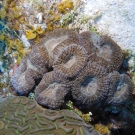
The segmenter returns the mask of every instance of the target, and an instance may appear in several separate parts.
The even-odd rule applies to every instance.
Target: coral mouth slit
[[[116,83],[114,87],[114,91],[121,91],[119,90],[123,89],[124,86],[128,86],[124,83],[124,79],[119,79]]]
[[[56,93],[59,88],[60,88],[60,84],[56,83],[51,83],[53,84],[49,84],[49,85],[46,89],[46,90],[41,93],[42,96],[46,96],[47,94],[48,97],[56,100],[57,98],[56,97]]]
[[[101,47],[100,48],[96,53],[97,56],[100,57],[101,57],[105,60],[109,62],[110,61],[111,61],[112,50],[111,50],[110,46],[106,45],[104,45]]]
[[[94,95],[97,89],[97,79],[92,76],[89,76],[85,79],[84,80],[81,84],[80,86],[81,88],[80,87],[80,92],[84,93],[86,96],[90,96]]]
[[[68,56],[67,57],[63,63],[63,66],[69,68],[74,65],[76,61],[76,57],[72,54],[71,54]]]

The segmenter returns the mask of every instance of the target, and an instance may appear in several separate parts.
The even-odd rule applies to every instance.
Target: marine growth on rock
[[[81,104],[85,104],[90,105],[97,104],[102,101],[105,103],[114,104],[121,104],[125,102],[130,96],[133,90],[133,84],[127,74],[119,74],[119,70],[123,61],[123,53],[121,49],[110,37],[103,35],[100,36],[90,31],[88,32],[78,33],[70,29],[59,29],[53,31],[46,36],[33,47],[31,51],[22,61],[18,69],[11,78],[11,82],[16,92],[21,95],[25,95],[29,93],[34,90],[36,94],[36,99],[38,103],[44,106],[54,109],[58,108],[64,104],[65,100],[65,96],[70,95],[68,98]],[[40,77],[41,81],[38,86],[35,86],[36,82]]]

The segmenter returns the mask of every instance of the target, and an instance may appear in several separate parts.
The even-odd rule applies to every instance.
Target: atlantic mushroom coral
[[[94,61],[95,61],[105,68],[106,68],[108,72],[110,72],[114,70],[118,70],[120,67],[123,61],[123,53],[121,49],[116,42],[115,42],[109,37],[105,35],[101,36],[100,36],[93,32],[90,32],[88,37],[91,39],[96,50],[95,53],[95,57],[93,54],[92,59],[94,56]]]
[[[46,37],[41,40],[38,44],[39,44],[43,45],[46,50],[47,50],[49,57],[49,65],[51,68],[53,61],[53,50],[61,43],[67,39],[77,39],[77,33],[72,30],[66,29],[58,29],[56,30],[55,30],[51,32],[47,35],[46,36]]]
[[[76,44],[72,44],[64,48],[55,60],[53,64],[54,71],[57,73],[61,74],[67,78],[71,78],[75,77],[82,68],[87,64],[87,60],[88,58],[86,50],[81,46]]]
[[[108,75],[109,81],[110,79],[110,84],[109,88],[111,92],[109,92],[107,100],[107,103],[111,105],[118,105],[123,103],[130,97],[132,92],[134,88],[134,86],[129,76],[125,74],[119,74],[119,72],[115,71],[111,73]]]
[[[39,71],[42,75],[46,73],[47,71],[48,66],[49,68],[49,56],[47,51],[42,45],[38,44],[37,44],[33,46],[31,51],[29,52],[28,57],[31,62]]]
[[[86,66],[87,67],[84,67],[82,71],[78,74],[76,78],[73,82],[73,85],[71,90],[73,99],[75,101],[77,101],[82,104],[92,105],[97,103],[101,101],[106,97],[108,93],[108,89],[109,83],[107,76],[107,73],[105,69],[96,63],[94,62],[88,62]]]
[[[26,95],[34,88],[36,79],[40,79],[42,78],[42,74],[40,74],[39,70],[33,65],[32,64],[28,58],[27,56],[23,58],[17,70],[14,74],[15,75],[11,76],[11,80],[10,80],[12,85],[14,88],[17,94],[22,95]]]
[[[54,61],[55,61],[60,53],[67,47],[73,44],[79,45],[79,41],[76,39],[67,39],[65,40],[56,47],[55,47],[53,51],[53,55]]]
[[[70,85],[68,81],[64,79],[61,75],[55,74],[55,73],[53,70],[52,72],[46,73],[43,77],[41,81],[37,87],[36,86],[35,93],[36,101],[43,106],[50,107],[48,108],[55,109],[59,108],[63,105],[65,98],[65,96],[69,93]]]
[[[91,39],[91,32],[87,31],[85,32],[81,32],[83,33],[78,34],[78,40],[79,44],[85,48],[87,52],[88,56],[88,60],[93,61],[94,61],[96,57],[95,54],[96,49],[94,45],[93,44],[92,40]]]
[[[127,99],[130,95],[133,88],[133,84],[128,76],[123,74],[121,75],[117,72],[111,72],[113,71],[117,71],[120,67],[123,60],[123,54],[121,49],[110,37],[106,36],[100,36],[93,32],[85,32],[78,34],[72,30],[66,29],[58,29],[51,32],[42,39],[38,43],[33,46],[31,51],[22,61],[18,69],[15,73],[11,78],[11,82],[16,92],[20,95],[26,95],[35,88],[35,93],[37,102],[42,105],[52,109],[56,109],[61,107],[65,101],[65,96],[69,93],[70,87],[73,101],[79,102],[82,104],[86,104],[91,105],[96,104],[102,101],[109,104],[120,104]],[[36,85],[36,80],[42,80],[37,87]],[[121,97],[120,100],[118,93]]]
[[[84,32],[80,34],[78,34],[77,38],[73,38],[67,39],[65,40],[56,47],[54,48],[53,53],[54,61],[61,52],[64,48],[72,44],[76,44],[81,46],[85,48],[83,49],[85,49],[88,56],[88,59],[89,57],[91,61],[92,59],[92,55],[96,54],[95,53],[95,47],[94,47],[92,42],[89,37],[89,32]]]

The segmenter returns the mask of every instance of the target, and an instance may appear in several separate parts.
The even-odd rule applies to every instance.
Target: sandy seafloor
[[[91,23],[93,27],[94,25],[100,33],[107,34],[113,38],[122,48],[123,49],[130,49],[134,51],[135,51],[135,9],[134,11],[135,4],[135,0],[86,0],[86,3],[84,12],[90,15],[90,16],[95,19],[91,19]]]

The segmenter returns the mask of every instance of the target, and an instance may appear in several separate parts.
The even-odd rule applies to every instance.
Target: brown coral
[[[22,59],[21,64],[20,64],[18,69],[17,70],[11,78],[11,83],[13,86],[16,92],[20,95],[26,95],[34,88],[35,84],[35,80],[41,78],[42,76],[39,71],[35,66],[33,66],[29,59],[26,57]]]
[[[79,41],[76,39],[67,39],[65,40],[56,47],[54,48],[53,53],[54,61],[55,61],[60,53],[67,47],[73,44],[77,44],[76,45],[78,44],[79,46]]]
[[[70,86],[69,88],[69,83],[63,78],[59,74],[59,76],[54,73],[54,71],[50,72],[44,75],[41,81],[37,87],[36,86],[35,94],[37,102],[42,105],[50,108],[55,109],[61,107],[63,105],[65,96],[68,94],[69,90]]]
[[[95,46],[94,46],[92,41],[90,37],[91,36],[91,32],[87,31],[85,32],[81,32],[83,33],[78,34],[78,40],[79,44],[83,46],[86,50],[88,55],[88,60],[92,61],[95,60],[96,56],[95,58],[95,53],[96,49]]]
[[[38,43],[32,47],[31,51],[22,61],[20,65],[18,70],[11,79],[12,84],[18,94],[23,95],[27,95],[35,86],[35,80],[43,78],[39,85],[36,88],[36,99],[39,104],[46,106],[53,109],[61,107],[64,102],[64,98],[67,94],[69,90],[68,84],[70,83],[67,80],[73,81],[72,94],[74,100],[79,101],[84,104],[95,104],[104,99],[107,99],[108,104],[118,104],[123,102],[119,98],[118,93],[123,94],[121,99],[125,101],[129,96],[132,90],[132,84],[129,78],[125,75],[115,75],[115,72],[109,74],[106,72],[111,72],[115,70],[118,70],[121,65],[123,58],[122,50],[120,48],[114,41],[107,36],[100,36],[93,32],[85,32],[78,34],[72,30],[64,29],[58,29],[51,32]],[[117,82],[114,81],[118,79],[123,81],[126,88],[120,86],[116,86]],[[117,91],[118,87],[120,89],[125,89],[126,92]],[[52,72],[45,74],[47,70]],[[110,81],[110,90],[109,87],[109,79]],[[128,85],[131,84],[131,86]]]
[[[113,72],[108,75],[108,76],[110,80],[110,84],[109,88],[111,92],[111,94],[109,91],[107,102],[112,105],[112,104],[117,105],[124,103],[130,96],[134,88],[134,86],[131,80],[128,75],[124,74],[120,74],[116,71]]]
[[[61,74],[66,77],[68,78],[72,78],[77,75],[80,70],[87,64],[87,60],[88,58],[86,50],[81,46],[80,45],[72,44],[69,46],[65,47],[63,51],[61,51],[61,52],[55,61],[54,60],[53,67],[55,72]]]
[[[49,64],[51,68],[53,61],[53,50],[61,43],[67,39],[77,39],[77,35],[73,30],[65,29],[59,29],[55,30],[51,32],[44,38],[37,44],[39,44],[43,45],[47,51],[49,55]]]
[[[48,68],[49,64],[49,58],[47,50],[41,45],[37,44],[36,45],[32,47],[32,49],[28,55],[28,57],[31,62],[41,73],[42,74],[46,73],[46,68]]]
[[[95,58],[94,61],[95,61],[101,65],[102,66],[106,68],[108,72],[110,72],[114,70],[118,70],[120,67],[122,63],[123,59],[123,54],[121,49],[117,44],[117,43],[113,41],[110,37],[106,36],[100,36],[93,32],[90,32],[89,36],[88,37],[92,40],[93,44],[94,45],[96,50],[95,54]]]
[[[93,63],[89,62],[88,62],[87,66],[79,73],[73,83],[72,91],[72,95],[74,100],[78,101],[83,104],[87,104],[91,105],[96,103],[102,100],[107,96],[108,92],[108,86],[109,84],[107,76],[106,70],[99,65],[94,62]]]

